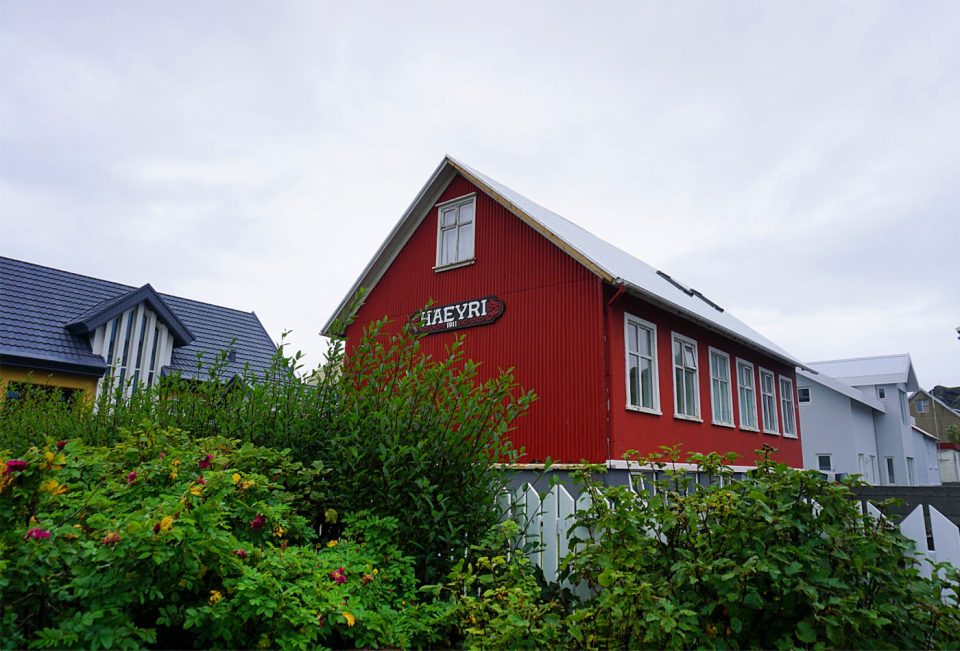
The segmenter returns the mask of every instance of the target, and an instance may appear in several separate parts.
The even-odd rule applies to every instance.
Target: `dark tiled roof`
[[[81,317],[90,316],[110,307],[137,288],[12,259],[0,256],[0,362],[33,364],[38,368],[61,370],[72,368],[79,372],[100,375],[106,367],[103,358],[92,354],[88,335],[70,333],[65,326]],[[170,369],[191,376],[196,376],[198,353],[207,364],[222,351],[230,349],[232,341],[237,359],[227,363],[223,372],[228,376],[244,372],[244,366],[251,375],[260,375],[268,368],[276,348],[255,314],[164,294],[157,294],[195,338],[190,344],[174,349]]]

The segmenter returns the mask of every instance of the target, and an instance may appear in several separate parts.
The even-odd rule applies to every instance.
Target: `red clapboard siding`
[[[424,350],[440,357],[458,333],[464,335],[466,356],[481,362],[481,375],[489,378],[501,369],[512,368],[522,388],[534,390],[539,397],[525,416],[518,420],[511,439],[526,451],[523,461],[551,459],[559,462],[604,461],[607,457],[606,389],[604,361],[602,281],[462,177],[457,176],[440,196],[440,203],[477,191],[475,261],[472,265],[436,273],[437,211],[430,212],[367,298],[347,332],[348,340],[355,340],[365,324],[387,315],[396,327],[432,299],[437,306],[496,294],[506,304],[503,316],[494,323],[453,333],[442,332],[424,337]]]

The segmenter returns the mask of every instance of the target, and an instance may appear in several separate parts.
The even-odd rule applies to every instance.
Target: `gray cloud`
[[[795,354],[810,359],[910,351],[923,384],[960,384],[960,299],[958,199],[960,87],[960,42],[954,37],[960,9],[955,3],[604,3],[487,3],[482,8],[440,3],[83,3],[4,3],[0,30],[0,221],[5,226],[2,254],[258,312],[273,337],[294,328],[293,342],[318,362],[324,346],[316,333],[444,153],[450,153],[700,289]]]

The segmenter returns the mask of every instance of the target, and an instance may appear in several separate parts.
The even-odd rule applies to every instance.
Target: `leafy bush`
[[[519,392],[510,372],[502,372],[482,383],[478,380],[478,365],[464,358],[461,339],[454,342],[446,358],[435,360],[423,352],[420,341],[407,327],[392,335],[385,334],[383,321],[372,325],[348,356],[341,342],[332,342],[325,365],[313,374],[315,385],[297,380],[301,356],[285,357],[282,347],[265,376],[226,377],[224,355],[206,363],[199,357],[195,376],[210,378],[201,383],[174,374],[153,388],[137,390],[127,397],[122,387],[103,392],[95,410],[82,403],[70,405],[39,389],[9,403],[0,402],[0,446],[19,451],[48,439],[82,439],[88,444],[108,445],[116,442],[124,428],[133,428],[146,420],[187,431],[198,437],[224,436],[278,449],[288,449],[312,471],[309,482],[292,480],[288,486],[298,497],[298,511],[316,525],[325,524],[324,536],[337,535],[341,524],[325,521],[327,511],[354,514],[366,511],[399,518],[398,538],[405,553],[415,559],[417,576],[424,581],[441,581],[449,569],[499,518],[495,497],[505,477],[492,463],[511,460],[515,454],[505,435],[512,421],[526,410],[534,395]]]
[[[289,454],[219,437],[192,440],[179,430],[145,425],[111,447],[88,447],[79,441],[63,441],[33,448],[15,458],[0,453],[0,639],[5,647],[80,648],[157,646],[179,648],[198,646],[313,648],[318,645],[416,646],[432,642],[443,627],[431,625],[446,612],[446,605],[416,604],[414,562],[396,548],[397,520],[357,516],[347,530],[350,537],[315,546],[316,534],[295,510],[296,496],[283,487],[287,479],[312,473]]]
[[[746,479],[730,483],[731,472],[717,455],[692,457],[725,485],[692,488],[683,472],[669,473],[656,483],[656,494],[637,495],[622,487],[603,487],[585,475],[588,487],[596,496],[590,509],[578,514],[576,524],[593,534],[570,559],[569,579],[588,583],[596,596],[568,617],[568,631],[576,646],[632,648],[784,648],[822,646],[845,648],[930,648],[956,645],[960,628],[960,607],[940,578],[923,579],[916,565],[904,558],[913,546],[889,522],[862,515],[847,486],[822,481],[815,472],[796,471],[770,461],[766,453]],[[641,459],[665,468],[661,459]]]
[[[520,532],[519,526],[512,520],[506,520],[492,529],[480,543],[471,547],[470,553],[453,568],[445,585],[422,588],[433,595],[446,594],[451,606],[452,626],[456,628],[454,636],[463,648],[553,648],[567,646],[568,640],[563,636],[564,610],[559,601],[548,596],[549,588],[538,581],[538,571],[516,545]]]

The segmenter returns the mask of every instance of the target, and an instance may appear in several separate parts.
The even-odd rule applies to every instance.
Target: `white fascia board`
[[[662,469],[659,465],[647,464],[641,464],[637,462],[620,459],[615,460],[608,460],[606,463],[607,468],[613,470],[641,471],[648,470],[674,470],[696,472],[701,471],[701,466],[693,463],[680,463],[666,462]],[[735,472],[747,472],[755,469],[756,465],[730,465],[726,467]]]
[[[879,400],[868,395],[862,391],[837,379],[820,372],[812,372],[798,368],[797,372],[798,376],[810,380],[859,402],[881,413],[886,413],[885,404]]]

